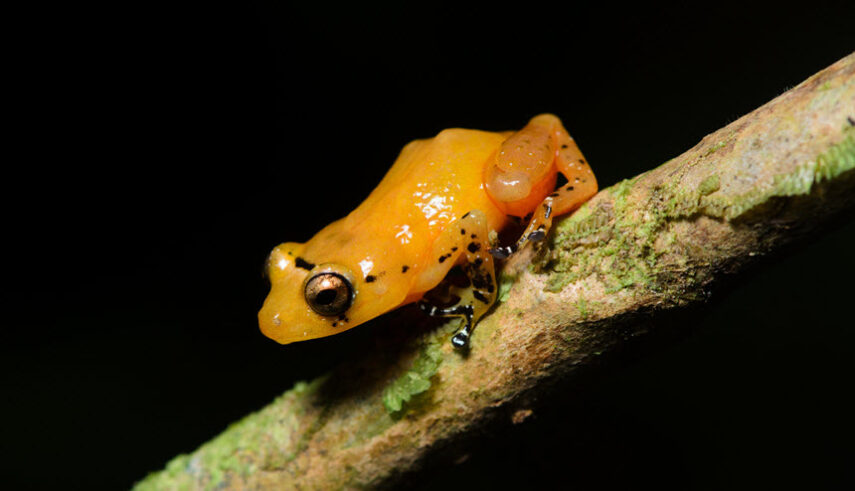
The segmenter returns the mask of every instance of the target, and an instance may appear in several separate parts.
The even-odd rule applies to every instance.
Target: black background
[[[127,487],[180,452],[188,452],[294,384],[325,372],[373,332],[370,324],[339,336],[281,347],[259,334],[254,316],[267,291],[260,270],[268,250],[281,241],[308,239],[318,228],[350,211],[372,190],[406,142],[455,126],[493,130],[518,129],[534,114],[551,111],[562,118],[606,187],[677,156],[709,133],[757,107],[855,49],[852,5],[761,6],[629,7],[595,2],[558,8],[529,2],[505,7],[432,3],[379,6],[238,3],[36,6],[7,17],[17,30],[6,63],[13,128],[4,184],[7,288],[0,352],[3,480],[25,487]],[[686,320],[684,333],[646,350],[629,350],[581,391],[557,397],[520,428],[485,434],[469,448],[466,463],[431,471],[424,487],[525,486],[557,479],[580,488],[696,488],[809,486],[827,489],[851,481],[854,404],[851,400],[855,347],[851,316],[854,223],[845,216],[823,237],[813,238],[764,263]]]

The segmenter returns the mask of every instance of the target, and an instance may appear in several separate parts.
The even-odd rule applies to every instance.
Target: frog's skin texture
[[[282,344],[333,335],[356,326],[400,306],[419,301],[423,310],[432,315],[464,317],[465,323],[451,340],[457,348],[466,348],[474,325],[493,305],[497,294],[493,256],[505,257],[530,241],[541,241],[548,232],[554,216],[571,212],[596,193],[598,183],[576,144],[555,115],[537,115],[519,132],[489,132],[465,129],[447,129],[432,138],[408,143],[382,181],[361,205],[344,218],[330,224],[304,244],[291,242],[278,245],[269,256],[266,270],[272,286],[258,317],[262,333]],[[530,217],[530,222],[515,246],[491,249],[488,237],[510,223],[511,217]],[[434,291],[456,264],[469,280],[459,282]],[[558,172],[569,181],[556,190]],[[440,305],[430,303],[437,295],[451,301]],[[423,297],[432,289],[431,301]]]

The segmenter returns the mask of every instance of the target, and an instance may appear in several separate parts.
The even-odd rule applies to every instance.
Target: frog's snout
[[[307,340],[332,334],[323,331],[313,319],[316,315],[305,306],[301,308],[282,304],[281,300],[275,295],[269,295],[258,314],[258,319],[260,330],[264,335],[280,344],[289,344],[294,342]]]
[[[282,326],[282,322],[280,314],[278,311],[274,311],[268,307],[268,301],[265,301],[265,304],[259,312],[258,315],[259,326],[261,331],[265,336],[274,340],[282,344],[287,344],[286,336],[284,336],[286,329]]]

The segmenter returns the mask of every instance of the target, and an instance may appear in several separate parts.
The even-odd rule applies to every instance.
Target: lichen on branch
[[[633,315],[642,312],[654,320],[657,314],[703,299],[711,286],[724,275],[737,273],[757,258],[815,229],[837,213],[852,207],[855,194],[855,56],[851,54],[767,104],[710,135],[689,151],[646,173],[601,191],[572,216],[559,219],[541,255],[514,258],[501,275],[499,306],[477,326],[468,357],[453,350],[448,340],[456,320],[438,326],[405,310],[380,319],[389,335],[333,370],[332,374],[308,383],[300,383],[261,410],[244,418],[189,455],[179,456],[137,484],[138,489],[238,489],[272,487],[282,490],[386,486],[487,422],[517,423],[530,414],[534,398],[549,381],[570,379],[598,355],[651,328],[652,323],[632,323]]]

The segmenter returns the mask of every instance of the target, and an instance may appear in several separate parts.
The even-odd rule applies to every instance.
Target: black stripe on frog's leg
[[[438,307],[425,300],[421,300],[418,305],[421,310],[429,315],[442,317],[449,316],[463,316],[470,312],[471,314],[472,306],[470,305],[463,305],[459,304],[447,307]]]

